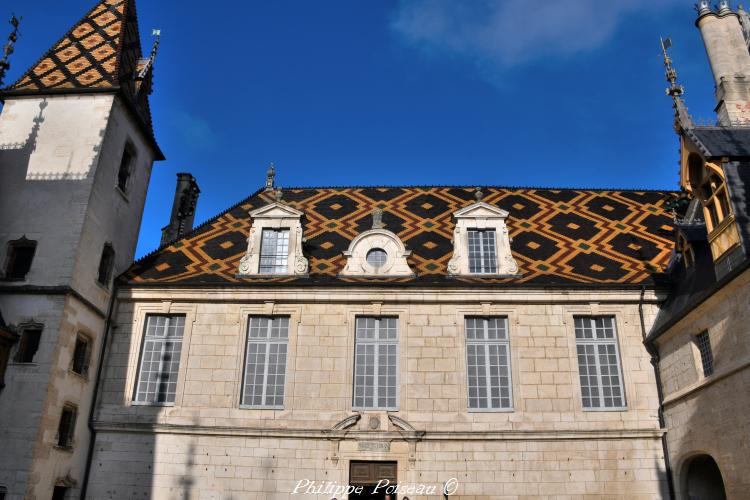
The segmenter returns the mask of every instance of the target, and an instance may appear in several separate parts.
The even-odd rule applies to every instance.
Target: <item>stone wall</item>
[[[700,454],[709,454],[718,464],[729,498],[745,498],[750,490],[750,442],[747,438],[750,434],[750,392],[750,346],[747,333],[750,320],[750,270],[744,273],[687,315],[657,340],[661,358],[660,367],[665,393],[665,410],[668,446],[671,464],[675,474],[675,484],[680,495],[684,494],[686,466],[691,457]],[[694,336],[704,331],[709,331],[714,363],[714,374],[704,377],[699,351],[694,341]]]
[[[653,498],[664,493],[663,467],[653,367],[642,344],[642,328],[638,309],[639,291],[580,292],[489,290],[308,290],[281,289],[159,290],[136,288],[122,291],[95,423],[98,430],[92,480],[96,495],[153,493],[154,498],[168,498],[191,486],[194,495],[209,498],[290,498],[291,485],[302,478],[346,481],[350,460],[397,460],[400,480],[436,482],[456,477],[464,487],[458,499],[521,495],[538,496],[554,490],[571,494],[632,495]],[[352,410],[354,323],[359,314],[399,317],[399,410],[394,412]],[[478,413],[467,409],[464,316],[497,315],[508,316],[512,372],[513,410]],[[610,314],[615,315],[628,409],[619,411],[587,411],[582,409],[572,317],[581,314]],[[289,349],[283,410],[246,409],[239,407],[248,315],[290,315]],[[186,322],[175,405],[164,407],[131,405],[146,315],[155,313],[186,314]],[[646,318],[654,318],[657,298],[649,292],[645,303]],[[363,441],[388,442],[388,451],[372,452]],[[338,430],[336,425],[357,413],[363,417],[353,426]],[[258,476],[273,469],[275,476]],[[118,473],[120,460],[127,473]],[[137,483],[130,473],[143,475]]]
[[[38,242],[30,271],[24,281],[0,281],[0,309],[6,322],[13,326],[34,322],[43,325],[40,348],[32,363],[9,363],[5,387],[0,395],[0,439],[5,451],[0,457],[0,486],[7,487],[9,499],[50,499],[54,485],[62,478],[71,478],[73,495],[82,482],[88,444],[88,416],[111,288],[97,282],[98,265],[105,242],[111,243],[117,254],[113,275],[123,272],[132,262],[154,155],[144,136],[121,103],[114,95],[92,94],[7,99],[0,116],[0,263],[5,263],[8,242],[24,236]],[[58,424],[64,403],[76,404],[78,411],[72,451],[56,448]],[[89,374],[85,378],[69,371],[78,332],[91,338]],[[116,187],[117,174],[126,142],[137,152],[128,194],[121,194]]]

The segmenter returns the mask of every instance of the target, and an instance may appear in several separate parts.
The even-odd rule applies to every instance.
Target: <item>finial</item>
[[[377,208],[373,211],[372,216],[373,220],[372,225],[372,229],[381,229],[385,226],[384,225],[382,221],[383,214],[383,210],[381,208]]]
[[[3,85],[3,81],[6,73],[10,67],[9,58],[14,51],[14,45],[18,38],[18,29],[22,18],[18,18],[13,14],[9,22],[13,26],[13,30],[8,36],[8,41],[4,47],[3,52],[3,56],[0,60],[0,89]]]
[[[155,38],[150,55],[147,60],[140,59],[139,62],[141,69],[136,72],[135,79],[137,82],[136,93],[140,93],[144,91],[148,94],[150,94],[152,90],[150,81],[143,85],[142,82],[146,81],[149,74],[153,69],[160,41],[161,29],[152,29],[152,34]]]
[[[673,100],[673,107],[675,110],[675,127],[681,127],[685,129],[693,128],[693,123],[682,98],[684,91],[684,87],[678,83],[676,70],[668,53],[668,49],[672,47],[672,41],[670,37],[660,39],[664,59],[665,71],[665,75],[666,79],[670,85],[666,90],[666,94],[670,96]]]
[[[283,197],[283,192],[281,188],[282,187],[278,187],[275,192],[274,195],[276,202],[281,202]]]
[[[273,162],[271,162],[267,171],[266,186],[265,188],[267,192],[274,189],[275,170],[275,167]]]
[[[481,187],[476,187],[475,190],[476,190],[474,195],[477,201],[477,202],[481,202],[484,196]]]
[[[694,5],[695,10],[698,12],[699,16],[703,16],[705,14],[710,13],[712,12],[709,1],[707,0],[701,0],[699,3]]]
[[[725,14],[732,11],[731,10],[728,0],[721,0],[719,3],[719,14]]]

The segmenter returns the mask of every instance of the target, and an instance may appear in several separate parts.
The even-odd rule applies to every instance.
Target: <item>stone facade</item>
[[[84,476],[88,438],[88,417],[112,287],[97,282],[98,267],[105,242],[115,250],[114,275],[123,272],[132,262],[154,156],[152,149],[120,100],[113,95],[89,94],[6,99],[0,120],[0,263],[5,263],[9,241],[24,237],[38,242],[31,268],[24,281],[0,281],[0,309],[6,322],[16,328],[29,324],[42,325],[41,343],[32,363],[14,362],[19,343],[12,349],[0,406],[0,437],[6,451],[0,457],[0,485],[7,488],[9,498],[50,499],[53,487],[62,480],[76,492]],[[78,408],[72,450],[56,447],[59,418],[64,404],[73,404]],[[70,371],[77,334],[90,338],[88,375],[83,377]],[[124,146],[128,144],[137,152],[127,194],[115,188]]]
[[[397,481],[437,486],[454,477],[459,482],[454,498],[533,498],[553,495],[652,498],[667,495],[654,371],[642,344],[642,326],[639,311],[640,291],[606,290],[594,293],[565,290],[380,290],[375,287],[348,289],[166,289],[122,288],[95,421],[96,437],[90,488],[92,498],[176,498],[289,498],[301,479],[348,483],[351,460],[397,461]],[[512,375],[513,408],[509,411],[468,411],[464,317],[477,315],[508,317]],[[398,316],[398,411],[354,411],[352,405],[355,318],[362,315]],[[573,324],[575,315],[611,315],[615,316],[627,408],[619,411],[587,411],[582,408]],[[240,408],[248,317],[252,315],[290,316],[289,343],[283,411]],[[168,313],[186,315],[175,403],[169,406],[132,405],[146,315]],[[658,296],[648,292],[644,305],[646,323],[656,315]],[[412,492],[408,498],[429,498]],[[332,494],[308,497],[330,499]]]
[[[740,275],[662,334],[656,341],[661,357],[660,368],[663,385],[668,447],[678,498],[685,497],[687,467],[694,456],[704,454],[711,456],[716,462],[722,475],[728,498],[744,499],[750,489],[750,444],[747,439],[750,434],[750,423],[747,417],[750,412],[750,399],[746,396],[750,383],[750,346],[741,332],[746,331],[750,318],[750,270]],[[713,355],[714,373],[708,376],[704,376],[695,336],[704,331],[708,331]]]

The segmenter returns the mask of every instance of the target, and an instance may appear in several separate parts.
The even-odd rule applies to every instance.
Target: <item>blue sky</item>
[[[151,98],[156,134],[168,160],[155,165],[137,251],[139,257],[158,246],[161,228],[168,220],[176,172],[193,172],[202,190],[195,222],[205,221],[263,185],[268,162],[276,162],[278,183],[284,187],[320,185],[479,185],[650,188],[676,188],[678,149],[659,47],[659,35],[671,35],[674,41],[673,55],[692,115],[708,119],[713,115],[713,84],[690,0],[624,0],[615,2],[586,0],[406,0],[249,1],[139,0],[138,7],[144,47],[149,50],[151,27],[162,28],[162,42],[155,75],[155,91]],[[91,0],[5,0],[2,10],[23,16],[22,32],[6,83],[26,69],[95,3]]]

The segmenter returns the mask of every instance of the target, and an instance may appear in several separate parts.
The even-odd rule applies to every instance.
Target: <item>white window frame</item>
[[[400,394],[399,371],[399,317],[386,315],[382,316],[364,315],[355,317],[354,352],[352,393],[352,409],[360,411],[398,411]],[[373,406],[357,405],[357,362],[358,346],[374,345],[374,369],[373,378],[374,382],[373,387]],[[395,358],[395,391],[394,398],[395,404],[392,406],[379,406],[378,403],[379,396],[378,392],[379,386],[378,382],[380,363],[380,355],[378,347],[382,345],[391,345],[395,347],[394,360]],[[359,322],[368,319],[372,319],[376,320],[376,336],[372,339],[358,339]],[[396,335],[394,339],[379,339],[380,321],[392,318],[396,323]],[[362,396],[363,402],[367,398],[366,394]],[[365,384],[362,391],[366,391],[367,386]]]
[[[510,337],[508,317],[503,315],[488,316],[478,315],[464,316],[464,337],[466,345],[465,357],[466,367],[466,397],[467,409],[469,413],[494,412],[514,412],[513,388],[512,361],[510,343]],[[508,393],[509,406],[503,406],[495,407],[491,406],[490,383],[489,367],[491,367],[489,349],[489,345],[505,346],[506,350],[507,373],[508,383],[507,387]],[[487,402],[488,406],[485,408],[478,408],[471,407],[469,391],[470,391],[469,370],[469,345],[481,345],[485,347],[485,380],[487,391]],[[469,339],[469,334],[468,321],[477,319],[483,320],[483,327],[485,334],[483,339]],[[505,338],[493,339],[489,339],[488,331],[489,329],[489,321],[496,319],[502,320],[505,334]],[[497,388],[503,389],[502,384]]]
[[[258,273],[275,275],[280,274],[286,274],[288,266],[289,252],[290,228],[263,228],[261,235],[261,245],[259,259],[259,266]],[[275,242],[274,240],[273,254],[268,254],[264,253],[265,246],[267,242],[267,235],[274,234]],[[273,265],[269,266],[263,263],[264,259],[273,259]],[[272,271],[264,268],[272,268]]]
[[[518,265],[513,256],[510,245],[512,241],[506,223],[510,213],[493,205],[480,201],[454,212],[453,216],[456,221],[453,236],[453,254],[447,266],[448,274],[454,276],[481,277],[519,277]],[[469,231],[488,231],[493,229],[495,233],[495,272],[471,272],[469,258]]]
[[[238,276],[269,277],[307,275],[309,268],[308,260],[303,254],[303,230],[301,220],[303,213],[281,202],[275,202],[248,213],[253,221],[248,237],[248,246],[245,254],[240,261],[238,272]],[[262,247],[262,234],[265,229],[282,230],[289,230],[288,251],[285,271],[272,273],[260,272],[260,258]]]
[[[174,406],[179,392],[179,382],[181,359],[183,352],[185,333],[185,328],[187,321],[186,315],[182,314],[170,314],[148,313],[145,318],[143,328],[143,337],[141,340],[141,344],[137,370],[135,378],[135,384],[131,405],[150,406]],[[146,344],[149,340],[148,333],[148,329],[150,318],[164,317],[168,320],[163,330],[169,329],[170,321],[177,318],[183,318],[182,331],[180,337],[171,337],[172,342],[179,342],[180,346],[180,352],[177,361],[177,369],[174,373],[176,378],[175,383],[174,401],[141,401],[137,398],[141,395],[140,384],[143,373],[143,368],[145,348]],[[160,361],[157,373],[162,374],[164,371],[164,363],[163,359],[164,349],[166,342],[162,342]]]
[[[287,388],[289,360],[289,342],[291,318],[287,316],[249,315],[247,324],[242,384],[240,394],[240,408],[247,409],[268,409],[283,410],[287,392]],[[245,399],[249,373],[248,366],[248,360],[250,345],[258,345],[261,344],[265,345],[265,352],[263,362],[263,387],[261,396],[262,404],[245,403]],[[281,345],[285,345],[284,360],[284,375],[282,395],[282,403],[279,405],[271,405],[267,404],[268,379],[270,350],[271,344]],[[253,338],[250,336],[253,320],[260,320],[263,319],[268,319],[265,337]],[[271,335],[275,320],[282,320],[287,319],[286,330],[286,336],[274,338]]]
[[[575,353],[578,370],[578,381],[581,399],[580,400],[583,411],[627,411],[627,397],[625,389],[625,383],[619,346],[616,316],[604,314],[594,315],[579,314],[573,317],[576,349]],[[619,381],[620,397],[623,405],[608,407],[604,405],[604,386],[602,382],[601,363],[599,349],[601,345],[613,346],[617,364],[617,374]],[[583,386],[581,382],[581,365],[578,350],[578,346],[593,346],[595,365],[597,371],[596,378],[598,393],[598,406],[585,406],[583,402]],[[605,318],[610,320],[613,334],[612,338],[598,338],[595,320]],[[577,323],[579,319],[590,322],[590,327],[593,333],[592,338],[579,338],[577,332]],[[590,394],[588,399],[593,399]]]
[[[476,228],[469,228],[467,231],[467,236],[468,252],[467,257],[469,261],[469,273],[480,275],[488,274],[492,275],[497,274],[498,267],[497,250],[497,231],[493,228],[480,229]],[[471,270],[472,260],[472,234],[478,235],[479,239],[479,254],[480,270]],[[491,244],[491,250],[494,256],[488,256],[484,254],[491,252],[489,248],[485,248],[485,243]],[[491,269],[485,269],[485,264],[488,259],[492,261],[486,263],[491,266]]]

